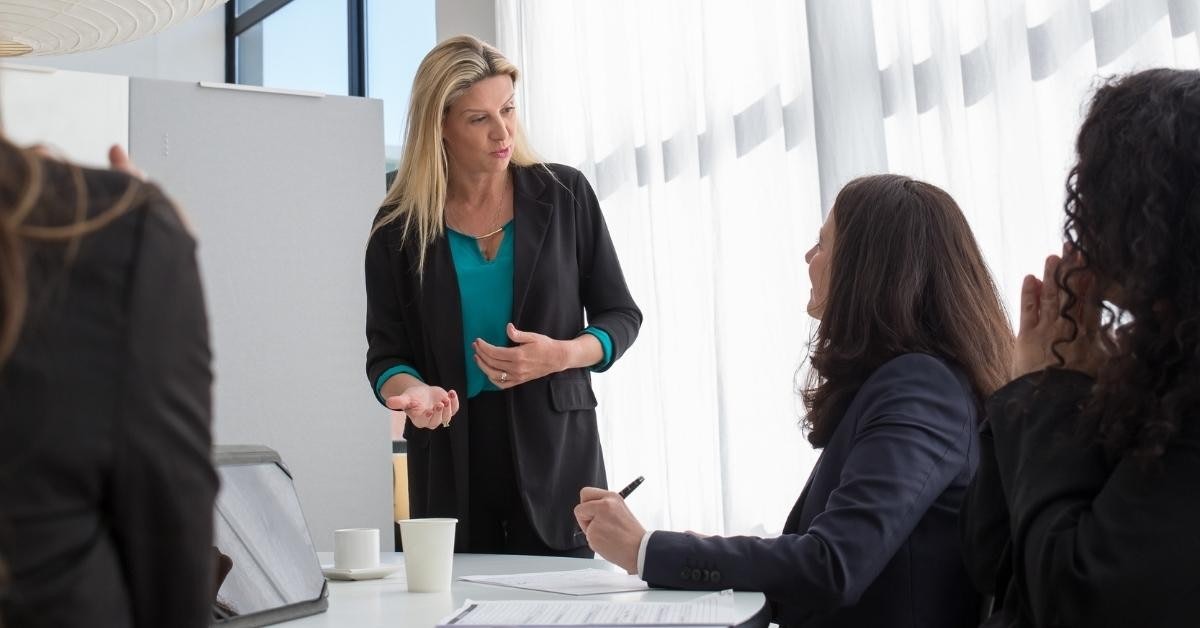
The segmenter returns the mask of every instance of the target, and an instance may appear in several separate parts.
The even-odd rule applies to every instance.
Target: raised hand
[[[146,176],[131,160],[125,150],[119,145],[114,144],[109,148],[108,156],[110,167],[114,170],[120,171],[130,175],[138,179],[145,180]]]
[[[458,410],[460,406],[457,394],[454,390],[448,392],[441,387],[422,385],[410,386],[401,394],[386,398],[385,402],[388,408],[397,411],[403,411],[414,426],[424,429],[435,429],[439,427],[448,427],[453,416]]]
[[[1064,247],[1064,256],[1052,255],[1047,257],[1041,281],[1033,275],[1027,275],[1022,285],[1020,323],[1013,356],[1012,376],[1016,378],[1025,374],[1053,367],[1077,370],[1094,376],[1108,354],[1101,330],[1099,300],[1091,273],[1082,268],[1082,256],[1076,251],[1070,251]],[[1075,327],[1062,313],[1068,297],[1058,286],[1057,277],[1064,277],[1077,300],[1067,312],[1075,322]],[[1061,363],[1055,355],[1055,351],[1064,358]]]

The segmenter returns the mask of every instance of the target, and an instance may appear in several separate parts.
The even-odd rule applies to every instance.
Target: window
[[[349,74],[348,13],[346,5],[328,0],[292,0],[285,2],[266,0],[236,0],[234,10],[241,11],[241,16],[233,20],[239,31],[234,37],[235,71],[234,82],[249,85],[262,85],[271,88],[308,90],[341,95],[350,94]]]
[[[435,44],[435,7],[433,1],[415,2],[397,2],[393,0],[367,0],[366,15],[366,84],[368,96],[381,99],[384,103],[385,144],[389,170],[395,169],[403,141],[412,81],[421,60]]]
[[[320,91],[330,94],[381,97],[388,111],[389,143],[395,143],[401,132],[412,78],[421,59],[434,44],[434,0],[405,1],[383,0],[232,0],[226,6],[226,80],[230,83],[267,86],[271,88]],[[368,69],[372,78],[367,86]]]
[[[237,83],[270,87],[305,90],[344,95],[349,94],[347,13],[345,5],[324,0],[293,0],[270,15],[236,36]],[[262,8],[265,0],[244,0]]]
[[[231,83],[379,98],[384,102],[385,141],[389,169],[394,169],[402,144],[412,80],[422,57],[435,44],[435,0],[394,1],[390,0],[231,0],[227,5],[226,80]]]

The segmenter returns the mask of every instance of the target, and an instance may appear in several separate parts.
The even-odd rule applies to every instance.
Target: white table
[[[685,602],[708,592],[655,590],[591,596],[570,596],[458,581],[457,576],[557,571],[590,568],[617,569],[603,560],[530,556],[455,554],[453,590],[445,593],[408,593],[403,569],[383,579],[350,582],[329,580],[329,606],[328,611],[281,624],[290,628],[318,627],[355,628],[381,627],[394,628],[429,628],[467,600],[546,599],[562,599],[671,602]],[[741,626],[759,628],[766,626],[769,618],[765,597],[758,592],[737,592],[735,596],[736,615]],[[401,563],[404,555],[399,553],[383,553],[380,560],[385,563]],[[323,552],[318,555],[322,564],[332,564],[332,554]]]

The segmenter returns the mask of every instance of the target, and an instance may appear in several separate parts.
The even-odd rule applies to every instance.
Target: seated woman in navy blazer
[[[962,627],[978,618],[978,600],[965,573],[958,533],[958,510],[977,461],[977,424],[981,400],[1005,380],[1013,336],[992,280],[966,220],[951,197],[933,185],[891,174],[853,180],[840,192],[815,245],[806,256],[813,288],[808,312],[820,321],[812,353],[812,371],[804,396],[809,441],[823,451],[779,538],[720,537],[663,531],[646,532],[616,493],[585,487],[575,514],[593,550],[655,586],[692,589],[739,589],[765,592],[775,621],[786,626]]]

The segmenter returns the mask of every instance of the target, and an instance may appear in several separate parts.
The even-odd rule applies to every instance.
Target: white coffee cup
[[[380,553],[379,529],[375,528],[352,528],[334,530],[334,569],[362,569],[378,567]]]
[[[457,519],[451,518],[426,518],[399,520],[403,545],[408,591],[413,592],[441,592],[450,590],[453,562],[455,530]]]

